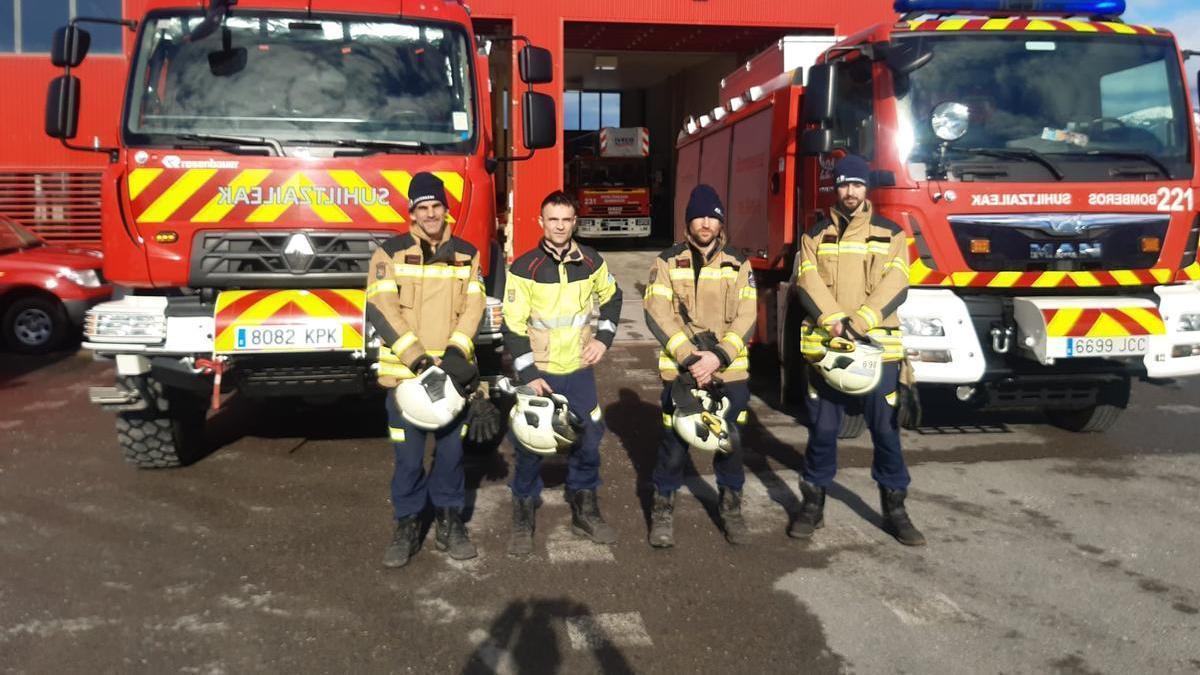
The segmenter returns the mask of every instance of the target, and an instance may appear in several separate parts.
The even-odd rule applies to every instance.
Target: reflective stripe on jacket
[[[572,242],[561,258],[543,242],[515,260],[509,270],[503,307],[503,330],[506,347],[512,356],[514,369],[522,383],[541,377],[543,373],[567,374],[583,368],[582,350],[593,337],[592,319],[598,313],[594,337],[607,346],[611,346],[619,322],[622,294],[602,257],[594,249]]]
[[[367,288],[367,316],[382,343],[379,349],[379,383],[385,387],[393,387],[401,380],[413,377],[412,364],[425,353],[439,358],[448,346],[456,346],[470,359],[474,359],[474,340],[486,302],[478,252],[472,244],[451,235],[447,225],[445,236],[436,244],[431,243],[418,228],[385,241],[372,255]]]
[[[716,243],[708,260],[694,260],[693,249],[686,243],[678,244],[660,254],[654,261],[644,296],[644,306],[647,325],[663,347],[658,362],[661,378],[672,382],[679,373],[683,362],[697,349],[691,337],[705,331],[711,331],[719,342],[716,354],[722,363],[717,377],[728,382],[748,379],[748,357],[747,344],[753,335],[757,316],[757,296],[751,265],[745,257],[725,245],[722,237]]]

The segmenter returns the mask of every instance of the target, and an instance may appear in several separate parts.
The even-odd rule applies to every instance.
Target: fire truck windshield
[[[203,17],[198,14],[152,14],[146,19],[133,67],[124,126],[126,145],[170,145],[190,137],[189,144],[217,135],[267,138],[266,146],[312,143],[344,146],[358,144],[378,150],[449,152],[467,152],[474,144],[475,115],[470,47],[465,32],[450,24],[400,22],[388,20],[237,12],[215,30],[199,30]]]
[[[1165,37],[1057,33],[916,35],[898,38],[934,56],[927,64],[910,73],[896,76],[899,154],[915,179],[942,162],[940,152],[945,142],[945,163],[979,160],[991,166],[989,175],[1016,180],[1049,176],[1066,180],[1095,180],[1101,167],[1118,163],[1135,169],[1123,176],[1142,175],[1147,179],[1190,176],[1190,111],[1173,41]],[[930,119],[935,107],[947,102],[966,105],[966,130],[957,138],[944,141],[936,135]]]

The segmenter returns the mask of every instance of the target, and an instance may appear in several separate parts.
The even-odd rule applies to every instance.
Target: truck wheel
[[[778,359],[780,371],[780,399],[782,406],[804,406],[804,398],[807,394],[807,378],[809,369],[800,351],[799,322],[793,318],[789,318],[779,346]],[[789,312],[788,316],[793,317],[796,312]]]
[[[866,421],[864,415],[860,414],[852,414],[848,412],[843,415],[841,426],[838,435],[838,439],[853,439],[859,437],[866,429]]]
[[[1113,426],[1123,412],[1123,408],[1110,404],[1098,404],[1093,406],[1079,410],[1047,410],[1047,416],[1054,425],[1069,431],[1084,433],[1096,433],[1106,431]]]
[[[62,344],[67,334],[69,321],[62,305],[57,299],[38,295],[32,295],[14,300],[3,314],[3,341],[14,351],[24,354],[42,354],[52,351]]]
[[[141,380],[143,394],[149,393],[148,408],[144,410],[118,413],[116,424],[118,441],[125,461],[139,468],[152,469],[176,467],[190,464],[200,457],[202,447],[206,407],[200,398],[164,389],[160,383],[152,380]],[[139,378],[124,378],[131,381]]]

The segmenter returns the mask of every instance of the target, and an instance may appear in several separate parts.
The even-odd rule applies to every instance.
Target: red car
[[[112,288],[101,276],[102,256],[98,251],[50,244],[11,219],[0,216],[0,339],[11,349],[20,353],[37,354],[51,351],[79,333],[86,310],[111,296]]]

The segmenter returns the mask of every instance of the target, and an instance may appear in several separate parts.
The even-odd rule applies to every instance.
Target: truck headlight
[[[1179,331],[1184,332],[1200,331],[1200,313],[1186,313],[1179,316]]]
[[[909,335],[925,337],[941,337],[945,336],[945,332],[943,322],[937,318],[915,317],[903,317],[901,320],[903,332]]]
[[[131,342],[149,344],[161,343],[165,338],[166,332],[165,318],[160,314],[153,314],[123,311],[109,311],[93,309],[87,313],[84,324],[84,334],[90,342]]]
[[[56,276],[82,287],[93,288],[99,287],[102,283],[96,269],[78,270],[67,268],[60,268]]]

